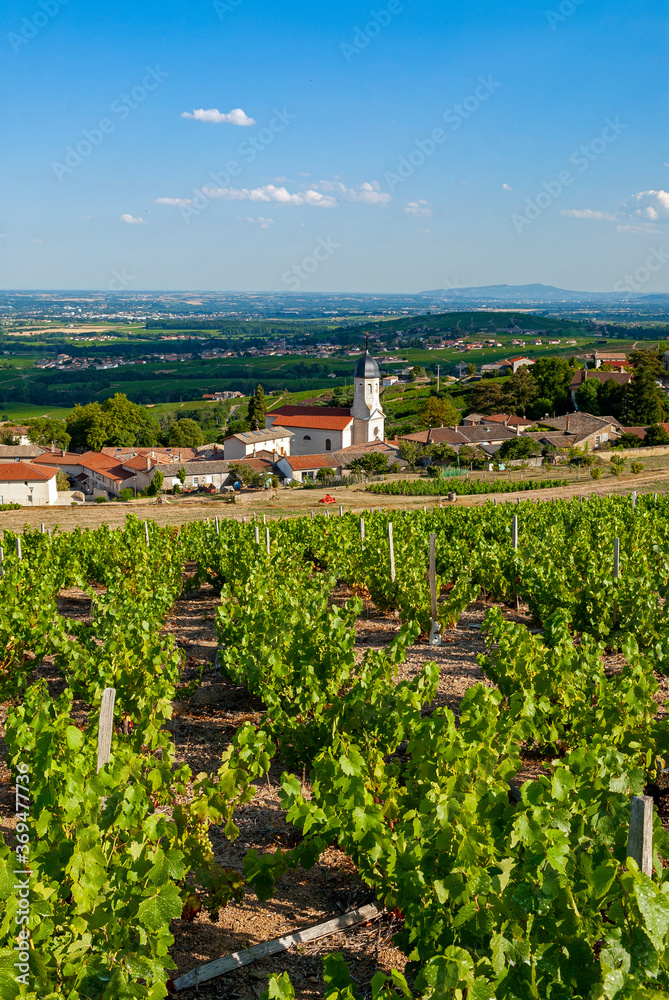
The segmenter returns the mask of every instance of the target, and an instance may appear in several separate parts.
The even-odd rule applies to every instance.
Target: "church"
[[[385,417],[380,400],[380,373],[378,363],[366,349],[356,366],[354,378],[354,400],[351,408],[288,405],[277,408],[266,415],[266,429],[284,428],[291,433],[290,454],[294,456],[321,455],[341,450],[352,446],[384,442]]]

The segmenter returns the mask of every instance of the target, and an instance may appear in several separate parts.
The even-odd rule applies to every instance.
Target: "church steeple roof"
[[[359,360],[356,366],[355,373],[355,378],[366,378],[371,379],[380,377],[380,371],[377,361],[369,354],[369,338],[367,337],[365,353]]]

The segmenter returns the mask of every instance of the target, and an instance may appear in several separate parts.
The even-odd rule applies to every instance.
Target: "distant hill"
[[[381,331],[385,334],[392,332],[439,333],[450,333],[461,336],[478,331],[492,333],[517,326],[522,331],[544,330],[549,333],[579,336],[592,335],[586,322],[557,318],[552,318],[525,312],[501,311],[460,311],[454,312],[407,316],[400,319],[383,320],[364,325],[369,332]]]
[[[644,295],[633,292],[586,292],[567,290],[552,286],[537,283],[522,285],[494,285],[432,290],[421,293],[425,297],[433,298],[438,297],[447,301],[496,302],[513,304],[530,303],[571,303],[594,302],[618,302],[632,299],[659,302],[669,302],[669,295],[663,294]]]

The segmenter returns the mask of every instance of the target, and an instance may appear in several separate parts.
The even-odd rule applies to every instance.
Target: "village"
[[[575,449],[606,462],[621,439],[640,459],[650,447],[653,455],[669,453],[669,424],[627,426],[612,416],[599,416],[577,409],[583,386],[628,386],[634,377],[633,367],[625,353],[595,351],[585,359],[586,367],[575,369],[569,390],[574,413],[530,419],[511,412],[467,412],[458,424],[435,426],[390,438],[386,436],[382,396],[384,389],[397,383],[399,378],[384,376],[375,357],[367,351],[355,353],[353,406],[348,407],[321,405],[282,405],[262,414],[263,426],[229,434],[220,440],[191,447],[165,446],[109,446],[71,451],[32,442],[29,427],[7,424],[0,429],[5,444],[0,445],[0,506],[17,504],[24,507],[66,506],[160,495],[230,494],[281,487],[298,487],[315,483],[336,484],[375,474],[425,474],[433,465],[455,464],[486,469],[524,467],[541,468],[573,457]],[[491,374],[515,374],[534,365],[534,360],[521,353],[466,379],[484,384]],[[231,391],[205,395],[205,400],[239,399],[240,392]],[[404,378],[417,380],[415,372]]]

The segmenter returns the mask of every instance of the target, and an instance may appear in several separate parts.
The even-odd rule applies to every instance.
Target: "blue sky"
[[[0,288],[92,288],[410,292],[446,286],[538,282],[576,289],[611,290],[669,245],[669,149],[667,145],[667,15],[661,0],[633,6],[616,0],[475,0],[468,4],[428,0],[343,1],[326,5],[260,0],[116,1],[5,0],[0,21],[2,124],[0,235]],[[639,290],[669,290],[669,265],[661,263]]]

